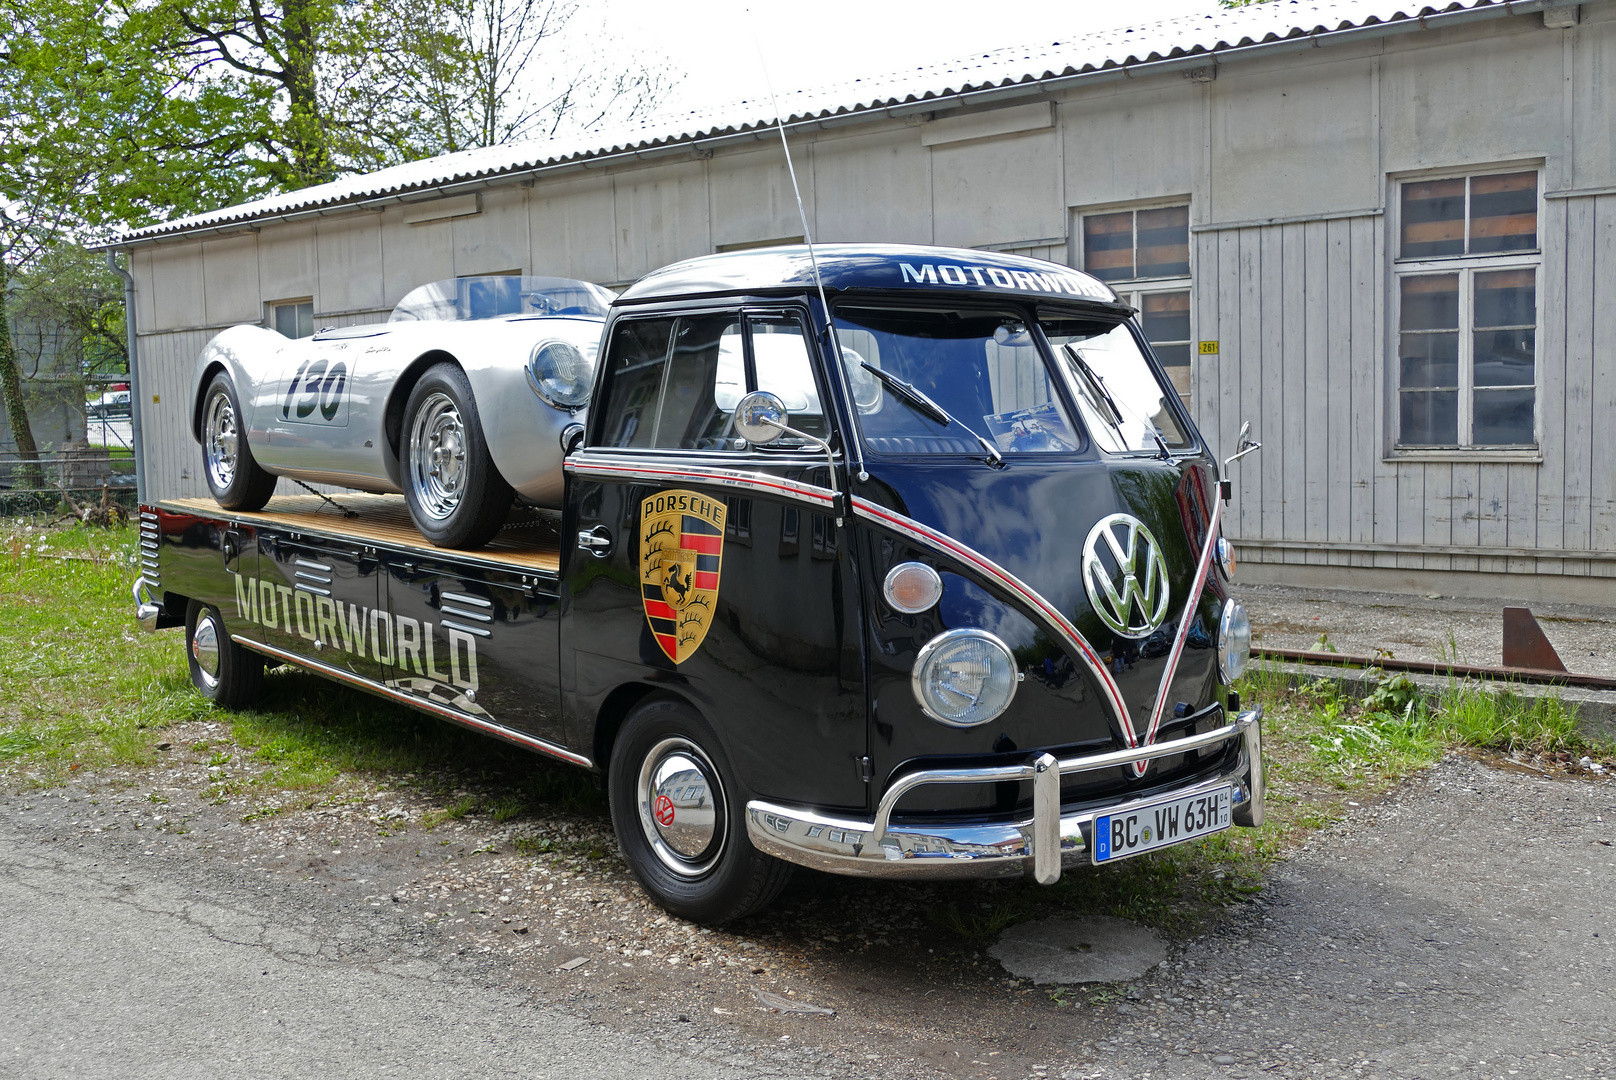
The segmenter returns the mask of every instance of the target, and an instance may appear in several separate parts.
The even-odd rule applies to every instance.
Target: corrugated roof
[[[777,95],[788,125],[816,124],[933,109],[1048,92],[1069,80],[1185,65],[1203,57],[1216,62],[1251,51],[1309,44],[1311,39],[1413,30],[1473,18],[1533,12],[1558,3],[1467,0],[1428,4],[1397,3],[1392,0],[1273,0],[1267,3],[1162,21],[1138,27],[1079,34],[1042,44],[1000,49],[966,58]],[[636,125],[556,139],[499,145],[430,158],[131,231],[107,245],[113,246],[362,203],[436,193],[443,189],[625,156],[640,157],[736,138],[754,138],[775,126],[774,110],[767,100],[745,100],[726,106],[682,114],[663,114]]]

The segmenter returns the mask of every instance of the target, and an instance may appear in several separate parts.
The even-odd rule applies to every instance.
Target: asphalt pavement
[[[834,1058],[775,1034],[760,1037],[718,1007],[637,1032],[607,996],[591,1011],[551,996],[515,962],[362,893],[325,887],[315,875],[265,871],[227,831],[178,835],[107,828],[112,803],[40,792],[0,795],[0,1077],[24,1079],[64,1077],[562,1077],[941,1076],[1084,1078],[1445,1077],[1519,1079],[1616,1077],[1616,781],[1577,779],[1452,757],[1314,839],[1276,869],[1262,893],[1211,935],[1172,943],[1165,965],[1112,993],[1064,1007],[1024,989],[994,1015],[997,1033],[970,1035],[975,1020],[944,983],[888,986],[883,1003],[837,992],[837,970],[853,958],[821,952],[798,981],[841,1013],[815,1021],[816,1040],[842,1042]],[[899,1031],[956,1033],[962,1052],[930,1053]],[[859,1024],[876,1007],[905,1010],[876,1029]],[[970,1049],[970,1039],[998,1041],[1005,1053]]]
[[[662,1051],[643,1038],[620,1033],[536,1001],[521,989],[448,973],[430,932],[354,905],[322,901],[303,890],[269,887],[207,859],[146,856],[140,844],[107,839],[86,849],[30,842],[28,825],[9,817],[0,834],[0,993],[0,1077],[16,1080],[58,1078],[335,1078],[403,1076],[425,1078],[727,1078],[793,1074],[760,1061],[714,1062],[698,1054]]]

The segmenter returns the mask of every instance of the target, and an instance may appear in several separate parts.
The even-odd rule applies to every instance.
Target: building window
[[[271,316],[273,328],[285,337],[295,339],[309,337],[314,333],[312,299],[271,304]]]
[[[1112,285],[1121,299],[1138,309],[1141,327],[1178,394],[1193,413],[1191,350],[1192,341],[1189,242],[1189,206],[1182,204],[1083,215],[1081,233],[1083,243],[1082,264],[1085,271]]]
[[[1398,261],[1398,446],[1411,449],[1526,448],[1535,447],[1537,280],[1540,257],[1537,247],[1538,173],[1516,172],[1403,182],[1401,186]]]

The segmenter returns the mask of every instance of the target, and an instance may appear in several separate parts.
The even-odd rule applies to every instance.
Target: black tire
[[[407,402],[400,439],[400,473],[411,518],[423,536],[436,546],[448,548],[478,548],[490,541],[506,521],[514,496],[513,490],[496,469],[489,454],[469,382],[458,365],[446,362],[429,367],[414,387]]]
[[[200,429],[204,475],[211,493],[220,506],[228,510],[255,511],[261,509],[272,497],[278,478],[258,465],[248,442],[246,421],[232,380],[226,372],[219,372],[208,385],[202,397]]]
[[[233,642],[230,638],[217,608],[193,600],[188,603],[185,641],[189,670],[193,684],[207,698],[224,708],[239,709],[252,704],[262,693],[265,660],[262,656]]]
[[[745,799],[717,737],[695,709],[676,699],[656,698],[639,705],[624,723],[610,757],[608,794],[614,829],[622,852],[636,878],[654,901],[670,913],[700,925],[716,925],[740,918],[766,907],[779,893],[790,876],[791,866],[759,851],[750,843],[745,824]],[[651,816],[662,809],[654,803],[657,787],[654,778],[642,799],[642,777],[660,763],[672,770],[663,786],[682,776],[675,790],[689,793],[699,785],[695,806],[666,803],[666,828],[660,828]],[[681,814],[690,814],[694,831],[686,837],[671,833]],[[681,766],[680,758],[697,766],[697,776]],[[701,849],[698,838],[705,833],[710,837]]]

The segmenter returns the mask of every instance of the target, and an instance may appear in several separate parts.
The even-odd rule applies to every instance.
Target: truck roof
[[[908,245],[864,244],[816,244],[812,249],[825,290],[869,289],[1011,297],[1021,300],[1057,300],[1101,307],[1116,316],[1132,311],[1105,283],[1090,275],[1056,263],[997,252]],[[614,306],[685,297],[799,291],[815,288],[813,261],[808,246],[801,244],[705,256],[672,264],[641,277],[618,297]]]

